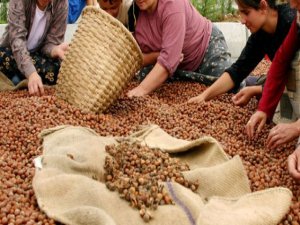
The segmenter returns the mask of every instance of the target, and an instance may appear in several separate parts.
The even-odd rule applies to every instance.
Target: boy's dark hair
[[[130,32],[134,32],[135,30],[136,22],[138,18],[140,8],[139,10],[139,8],[134,1],[133,2],[128,11],[128,29]]]
[[[236,0],[236,3],[242,6],[253,8],[257,10],[260,8],[260,4],[261,0]],[[266,0],[270,8],[274,9],[278,9],[277,8],[276,0]]]

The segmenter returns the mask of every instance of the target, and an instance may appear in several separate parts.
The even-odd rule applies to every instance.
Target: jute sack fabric
[[[152,212],[153,218],[148,224],[168,225],[277,225],[288,211],[291,203],[292,193],[286,188],[273,188],[251,194],[248,180],[240,158],[237,156],[229,159],[216,140],[210,137],[205,137],[192,141],[179,140],[170,136],[157,126],[153,125],[144,128],[130,136],[125,138],[103,137],[96,134],[93,130],[81,127],[65,126],[45,130],[39,135],[43,142],[42,169],[37,169],[33,181],[33,188],[40,208],[50,217],[65,224],[83,225],[111,225],[115,224],[126,225],[136,225],[144,223],[137,210],[130,207],[128,203],[119,197],[117,192],[112,192],[107,189],[104,182],[104,160],[107,155],[105,151],[105,145],[116,144],[124,141],[145,144],[171,153],[171,156],[188,163],[192,170],[184,173],[185,178],[191,180],[199,180],[200,184],[196,193],[176,183],[168,182],[164,183],[165,187],[176,204],[161,206]]]
[[[28,87],[28,80],[26,79],[22,81],[16,85],[13,84],[11,80],[9,80],[1,71],[0,74],[0,91],[10,91],[24,89]]]
[[[119,96],[129,81],[141,67],[143,60],[141,50],[131,34],[120,22],[101,9],[91,6],[87,6],[82,13],[82,18],[74,35],[69,48],[61,65],[58,77],[56,92],[57,96],[76,106],[84,111],[101,112],[108,108],[113,101]]]

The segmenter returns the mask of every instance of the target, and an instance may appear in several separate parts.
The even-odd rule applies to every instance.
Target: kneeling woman
[[[139,86],[128,92],[128,97],[137,96],[143,96],[148,94],[157,88],[166,81],[168,77],[173,76],[174,72],[178,69],[186,71],[193,71],[200,75],[203,74],[218,77],[230,64],[230,56],[223,34],[207,19],[199,14],[199,13],[188,0],[135,0],[136,4],[140,11],[137,21],[134,35],[144,55],[144,66],[155,64],[154,66]]]
[[[63,42],[66,29],[68,10],[68,0],[9,0],[8,24],[2,38],[0,40],[0,71],[15,83],[26,78],[28,79],[29,94],[40,95],[44,93],[43,84],[55,84],[60,64],[59,59],[63,58],[68,45]]]

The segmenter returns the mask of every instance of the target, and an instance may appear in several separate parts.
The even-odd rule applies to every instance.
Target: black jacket
[[[265,31],[261,30],[251,35],[248,40],[241,54],[235,63],[225,71],[229,73],[237,88],[243,80],[247,77],[263,58],[266,54],[272,61],[274,57],[277,50],[280,46],[288,33],[293,20],[296,15],[296,11],[290,8],[288,4],[278,5],[278,21],[275,33],[273,34],[266,33]]]

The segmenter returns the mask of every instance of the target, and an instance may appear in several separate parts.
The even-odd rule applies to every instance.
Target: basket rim
[[[87,5],[84,9],[82,13],[82,16],[88,12],[86,11],[93,11],[97,13],[99,13],[105,16],[106,19],[113,23],[117,24],[122,30],[130,39],[134,45],[140,57],[140,63],[139,63],[142,67],[143,63],[143,54],[136,40],[131,32],[125,27],[123,23],[122,23],[117,19],[112,16],[105,11],[103,10],[99,7],[95,6]]]

